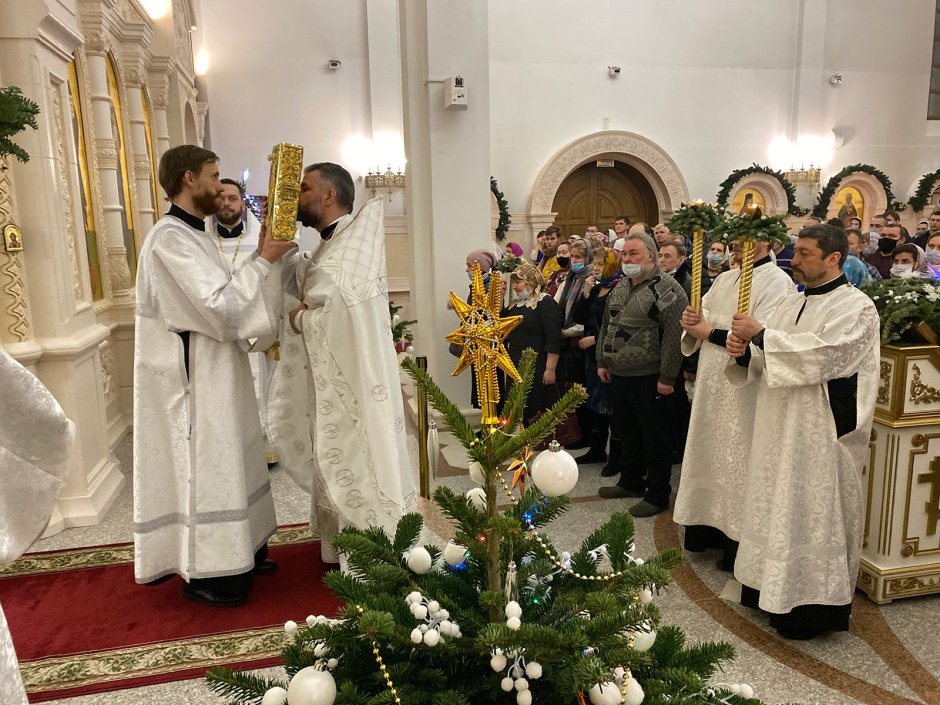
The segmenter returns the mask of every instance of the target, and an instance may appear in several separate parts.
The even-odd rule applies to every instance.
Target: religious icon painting
[[[6,252],[18,252],[23,250],[22,238],[22,234],[19,228],[12,223],[5,226],[3,230],[3,239]]]
[[[766,212],[765,200],[762,194],[758,190],[751,188],[742,188],[737,193],[732,203],[732,212],[739,215],[743,215],[751,205],[759,206],[762,212]]]
[[[831,209],[836,209],[837,212],[835,217],[842,221],[844,225],[849,226],[851,219],[858,217],[864,224],[864,199],[856,187],[847,186],[838,191],[832,201]]]

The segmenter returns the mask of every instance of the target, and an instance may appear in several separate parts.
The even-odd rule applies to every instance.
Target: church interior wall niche
[[[75,60],[69,62],[68,86],[71,110],[71,126],[76,154],[72,156],[79,167],[79,188],[89,274],[93,301],[104,299],[104,289],[97,231],[94,213],[93,194],[86,136],[86,126],[82,104],[79,76],[80,69]]]
[[[128,167],[126,134],[124,128],[122,103],[116,71],[112,57],[108,55],[105,63],[111,104],[111,110],[112,130],[116,144],[118,155],[117,177],[119,182],[118,187],[118,196],[122,210],[121,214],[122,222],[123,239],[132,285],[136,277],[137,255],[137,246],[133,221],[130,172]]]

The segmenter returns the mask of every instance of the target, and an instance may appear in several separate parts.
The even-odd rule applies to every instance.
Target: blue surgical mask
[[[708,253],[706,257],[708,263],[714,266],[721,264],[724,258],[722,254],[718,253]]]
[[[571,262],[571,271],[575,273],[581,272],[585,267],[585,263],[581,262],[579,263]]]

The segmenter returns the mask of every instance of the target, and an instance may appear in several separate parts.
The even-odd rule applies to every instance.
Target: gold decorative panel
[[[299,196],[303,156],[303,148],[297,145],[286,143],[276,144],[270,156],[271,166],[268,195],[266,220],[269,225],[271,238],[278,240],[289,241],[294,239],[296,232],[297,212]]]

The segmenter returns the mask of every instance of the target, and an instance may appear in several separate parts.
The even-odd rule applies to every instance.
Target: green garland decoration
[[[785,221],[787,214],[781,214],[770,216],[764,215],[758,207],[751,212],[738,216],[733,216],[726,221],[724,239],[729,244],[737,240],[749,239],[785,245],[790,244],[790,239]]]
[[[914,211],[920,211],[925,208],[934,189],[940,179],[940,169],[924,175],[920,180],[913,196],[909,199],[908,203]]]
[[[510,274],[516,270],[520,266],[526,263],[525,259],[518,257],[508,255],[498,260],[493,266],[493,269],[498,272]]]
[[[499,189],[495,178],[491,176],[490,183],[491,191],[497,201],[499,212],[499,221],[495,232],[496,240],[501,242],[504,238],[511,222],[511,217],[509,212],[508,203],[503,194]]]
[[[790,183],[783,172],[774,170],[768,167],[761,166],[752,162],[752,166],[734,171],[720,184],[720,189],[716,197],[718,206],[723,209],[728,207],[730,193],[735,184],[745,177],[755,173],[761,173],[775,178],[785,191],[787,199],[787,213],[793,215],[800,215],[799,210],[805,210],[796,205],[795,187]]]
[[[920,322],[926,322],[935,333],[940,332],[940,289],[937,282],[917,277],[887,279],[866,285],[862,289],[873,301],[879,314],[880,320],[881,343],[888,344],[909,340],[909,331]]]
[[[24,163],[29,161],[29,154],[9,138],[30,127],[35,130],[39,128],[36,118],[40,111],[39,106],[33,101],[25,97],[17,86],[0,87],[0,161],[11,154],[19,161]]]
[[[666,224],[671,232],[677,232],[691,238],[695,230],[702,230],[708,233],[721,228],[726,223],[726,217],[724,209],[715,204],[697,201],[689,204],[681,203],[679,208]]]
[[[830,204],[837,188],[843,179],[853,173],[863,172],[875,177],[881,182],[886,194],[888,204],[894,203],[894,195],[891,188],[891,182],[886,174],[873,166],[865,164],[854,164],[846,167],[829,179],[825,187],[819,194],[817,203],[812,212],[813,216],[823,219],[827,216]]]

